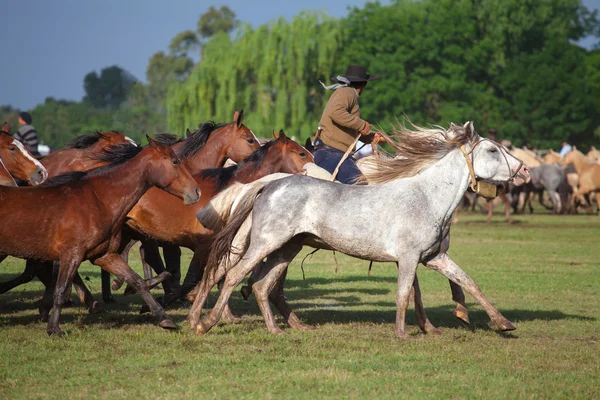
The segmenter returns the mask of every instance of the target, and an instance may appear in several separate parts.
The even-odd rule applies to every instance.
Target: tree
[[[212,5],[205,13],[201,15],[197,23],[197,31],[200,37],[204,39],[207,39],[221,32],[229,33],[239,24],[235,14],[228,6],[221,6],[218,10]]]
[[[84,79],[84,83],[85,95],[84,99],[97,108],[107,108],[117,109],[126,98],[129,91],[137,81],[135,77],[126,71],[117,66],[112,66],[102,69],[99,75],[94,71],[87,74]]]

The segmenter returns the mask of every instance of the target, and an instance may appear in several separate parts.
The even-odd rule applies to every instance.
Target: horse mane
[[[58,186],[75,181],[81,180],[89,173],[85,171],[72,171],[59,175],[49,178],[37,187],[53,187]]]
[[[155,136],[154,135],[154,140],[158,141],[159,143],[164,144],[168,146],[172,146],[183,141],[184,139],[176,135],[168,133],[162,133]]]
[[[141,152],[145,148],[140,146],[135,146],[131,144],[123,144],[119,145],[111,146],[108,148],[103,149],[96,154],[93,159],[109,163],[107,165],[94,170],[95,171],[100,170],[98,169],[109,167],[120,164],[132,158]]]
[[[211,133],[218,129],[223,127],[228,124],[222,123],[218,124],[213,121],[209,121],[199,125],[199,129],[193,133],[190,137],[185,140],[183,146],[179,152],[178,157],[186,158],[195,154],[204,147]]]
[[[67,148],[84,149],[88,148],[95,144],[101,139],[106,139],[105,135],[98,131],[84,135],[79,136],[72,140],[67,144]],[[115,132],[117,131],[112,131]]]
[[[215,179],[216,183],[216,190],[219,191],[226,187],[229,183],[236,175],[240,168],[245,165],[251,163],[256,164],[257,168],[261,166],[267,155],[269,150],[279,138],[268,142],[254,151],[252,154],[238,164],[223,168],[203,169],[198,175],[204,179]]]
[[[397,153],[394,158],[374,157],[364,162],[370,167],[359,180],[364,183],[375,184],[380,184],[403,178],[414,176],[430,165],[440,160],[451,151],[461,146],[474,142],[476,135],[471,123],[460,126],[452,124],[447,130],[439,126],[433,126],[429,128],[425,128],[409,123],[410,128],[401,125],[397,128],[393,129],[390,134],[383,134],[389,144]]]

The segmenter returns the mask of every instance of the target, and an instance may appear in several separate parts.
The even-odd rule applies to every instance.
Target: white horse
[[[516,186],[529,180],[529,172],[523,164],[494,142],[478,137],[471,122],[461,126],[451,125],[449,129],[402,128],[394,134],[396,141],[393,146],[401,157],[374,159],[375,168],[365,177],[373,186],[341,185],[303,176],[295,176],[277,180],[262,186],[257,184],[238,199],[226,225],[217,236],[211,257],[188,318],[196,333],[204,333],[217,323],[233,289],[268,255],[270,261],[262,278],[254,284],[256,297],[270,332],[279,333],[268,302],[270,293],[291,261],[305,244],[336,250],[361,259],[397,263],[398,271],[397,307],[395,333],[398,337],[405,336],[405,314],[412,285],[415,290],[415,306],[419,326],[426,332],[438,331],[427,320],[420,299],[416,270],[419,263],[436,270],[471,293],[502,331],[515,330],[514,326],[495,309],[472,280],[447,254],[451,215],[469,186],[476,190],[480,180],[489,180],[495,183],[513,181]],[[217,302],[209,314],[200,322],[201,310],[211,288],[226,274],[226,279]],[[276,304],[293,328],[309,328],[296,318],[287,305],[282,306],[280,297]],[[204,222],[203,215],[218,216],[220,212],[209,206],[197,216]],[[354,215],[362,215],[359,221]]]

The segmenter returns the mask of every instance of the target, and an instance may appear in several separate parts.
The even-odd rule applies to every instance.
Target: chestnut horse
[[[139,145],[130,138],[116,131],[109,132],[97,132],[94,134],[80,136],[73,140],[67,148],[56,151],[41,159],[42,164],[47,168],[50,177],[55,176],[74,171],[88,171],[92,169],[100,167],[106,164],[97,159],[96,155],[104,149],[114,146],[125,144],[130,144],[135,146]]]
[[[163,328],[175,328],[174,323],[149,293],[146,283],[123,261],[118,252],[123,224],[127,214],[150,187],[157,186],[184,199],[184,203],[191,204],[199,200],[199,189],[189,172],[170,147],[148,138],[150,145],[144,148],[126,146],[114,147],[106,153],[105,161],[111,161],[110,165],[89,173],[82,172],[54,178],[54,182],[44,187],[26,188],[0,188],[4,206],[0,211],[1,224],[0,229],[0,254],[44,261],[60,261],[55,285],[51,283],[46,289],[41,309],[42,317],[47,317],[53,304],[54,310],[48,321],[47,334],[63,335],[59,325],[60,314],[69,288],[81,262],[86,259],[132,284],[145,300]],[[27,229],[31,226],[38,226],[35,230]],[[20,213],[14,210],[27,210]]]
[[[21,143],[10,135],[10,126],[5,122],[0,130],[0,185],[7,186],[16,186],[16,180],[26,181],[33,185],[37,185],[45,181],[48,176],[47,171],[42,164],[31,155]]]
[[[195,216],[215,195],[235,182],[247,183],[261,178],[272,173],[281,172],[294,174],[302,172],[305,164],[314,161],[313,154],[291,139],[287,138],[284,132],[280,130],[279,134],[275,133],[276,140],[268,142],[239,164],[225,168],[203,170],[193,176],[202,191],[201,201],[190,207],[182,206],[173,196],[157,190],[150,190],[130,212],[126,223],[132,237],[139,240],[150,239],[162,245],[168,244],[185,247],[195,251],[183,288],[177,288],[172,298],[185,294],[195,287],[202,275],[204,266],[213,237],[212,230],[203,227]],[[173,286],[179,286],[179,270],[169,270],[177,279],[173,280]],[[162,273],[161,265],[151,264],[157,273]]]
[[[244,115],[243,110],[239,112],[235,110],[233,117],[233,122],[225,124],[216,124],[212,122],[207,122],[200,125],[199,130],[192,133],[187,132],[187,138],[182,140],[172,135],[160,135],[162,140],[171,140],[174,151],[183,158],[183,162],[192,174],[197,173],[204,169],[222,167],[228,158],[238,163],[247,157],[260,147],[258,140],[251,130],[243,124]],[[158,249],[153,242],[143,241],[140,250],[143,263],[146,258],[151,258],[162,265]],[[169,265],[174,264],[178,265],[181,252],[177,246],[171,246],[164,249],[164,253]],[[112,302],[112,298],[109,274],[102,272],[102,294],[104,302]],[[134,241],[131,241],[123,247],[122,257],[127,261],[127,255]],[[123,284],[117,280],[113,283],[115,291]],[[151,189],[147,195],[161,191]],[[151,268],[144,263],[145,272]],[[142,201],[146,201],[147,196],[143,196]],[[152,273],[147,272],[146,277]]]

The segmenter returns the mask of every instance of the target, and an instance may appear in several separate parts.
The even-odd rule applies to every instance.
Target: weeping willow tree
[[[331,18],[322,13],[303,12],[289,22],[282,18],[254,29],[247,25],[241,28],[234,39],[225,33],[214,36],[204,47],[202,58],[185,82],[172,86],[167,100],[169,129],[173,132],[181,132],[204,120],[231,121],[235,109],[244,109],[245,123],[260,137],[270,137],[273,130],[284,129],[288,136],[295,136],[300,139],[311,136],[315,131],[328,95],[318,82],[328,80],[332,75],[344,44],[340,21]]]

